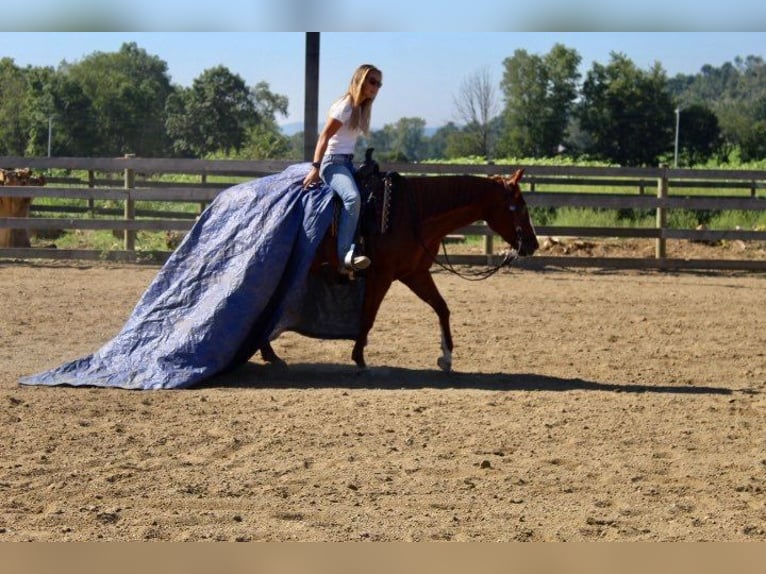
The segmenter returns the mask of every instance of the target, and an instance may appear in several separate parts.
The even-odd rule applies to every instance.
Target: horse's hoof
[[[451,361],[450,361],[444,357],[439,357],[437,360],[437,364],[442,371],[447,372],[451,372]]]
[[[289,370],[288,365],[284,360],[280,359],[276,361],[271,361],[266,363],[268,367],[276,371],[282,372]]]
[[[364,369],[367,367],[366,362],[363,355],[361,354],[353,353],[352,356],[352,360],[356,365],[359,369]]]

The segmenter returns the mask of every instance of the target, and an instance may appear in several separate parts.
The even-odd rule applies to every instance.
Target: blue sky
[[[703,0],[642,0],[638,2],[616,2],[612,0],[536,0],[532,3],[513,0],[388,0],[376,3],[364,3],[354,0],[134,0],[127,2],[112,0],[4,0],[0,31],[24,31],[61,29],[76,30],[98,21],[98,29],[146,31],[433,31],[530,31],[579,30],[602,31],[755,31],[764,29],[766,5],[762,0],[728,0],[724,2],[707,2]]]
[[[516,32],[322,32],[320,52],[320,118],[333,100],[344,92],[354,68],[361,63],[374,63],[384,71],[384,84],[373,111],[373,124],[376,128],[404,117],[421,117],[433,128],[456,120],[454,101],[462,82],[473,73],[485,68],[498,84],[502,76],[504,59],[512,56],[516,49],[526,49],[529,53],[546,54],[556,42],[578,51],[582,59],[582,72],[588,71],[594,61],[607,64],[612,51],[624,53],[644,70],[659,61],[669,75],[697,73],[704,64],[719,66],[740,56],[754,55],[766,57],[766,32]],[[304,32],[228,32],[0,32],[0,57],[10,57],[20,66],[57,66],[63,61],[75,62],[96,51],[116,52],[124,42],[132,42],[166,62],[173,83],[187,86],[206,69],[223,64],[252,86],[261,81],[267,81],[272,91],[287,96],[290,102],[289,118],[278,118],[280,124],[303,121]]]

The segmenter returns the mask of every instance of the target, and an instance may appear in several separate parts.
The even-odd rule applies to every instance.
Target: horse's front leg
[[[442,354],[437,360],[437,365],[445,372],[451,371],[452,365],[452,358],[453,342],[450,325],[450,312],[446,302],[441,295],[429,271],[425,270],[416,272],[400,279],[406,285],[422,300],[428,304],[436,313],[439,319],[441,334],[441,346]]]

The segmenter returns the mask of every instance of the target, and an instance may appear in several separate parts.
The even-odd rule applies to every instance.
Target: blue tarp
[[[41,373],[22,378],[20,382],[27,385],[81,385],[138,389],[169,389],[189,387],[248,360],[259,347],[293,325],[299,313],[309,268],[319,245],[333,218],[332,192],[326,185],[303,191],[302,181],[309,168],[308,163],[290,166],[282,173],[234,186],[220,193],[204,212],[149,286],[120,332],[95,353]]]

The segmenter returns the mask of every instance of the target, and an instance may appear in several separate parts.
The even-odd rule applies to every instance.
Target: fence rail
[[[136,231],[166,231],[185,232],[193,226],[195,213],[138,210],[135,203],[144,201],[198,203],[200,211],[222,191],[244,178],[255,178],[280,172],[293,163],[286,161],[258,161],[125,158],[44,158],[0,157],[0,166],[28,167],[38,171],[53,169],[71,171],[67,176],[50,177],[46,187],[0,187],[0,197],[54,198],[87,201],[87,206],[30,206],[34,216],[26,218],[0,216],[0,229],[53,230],[110,230],[123,233],[123,249],[109,251],[0,247],[0,258],[55,258],[100,259],[126,261],[164,260],[171,251],[147,253],[135,251]],[[646,210],[656,213],[656,226],[651,228],[537,226],[540,236],[648,238],[655,240],[655,257],[628,258],[567,256],[563,257],[537,256],[523,260],[522,266],[532,268],[548,266],[679,269],[734,269],[766,271],[766,260],[689,260],[671,259],[666,256],[666,240],[712,241],[729,240],[766,241],[766,231],[733,229],[724,230],[674,229],[667,225],[669,209],[766,211],[766,172],[755,170],[693,170],[665,168],[613,168],[562,166],[531,166],[526,168],[523,185],[527,202],[531,207],[550,208],[567,207]],[[410,175],[474,174],[479,175],[508,174],[510,167],[494,165],[411,164],[381,164],[383,169]],[[493,253],[493,234],[486,225],[479,222],[458,231],[463,234],[485,236],[485,253],[481,255],[452,255],[449,260],[458,264],[484,264],[499,261],[500,255]],[[156,181],[152,177],[167,174],[196,175],[200,181],[182,184]],[[104,200],[123,204],[123,210],[96,206]],[[593,187],[603,189],[619,188],[624,192],[595,192]],[[57,212],[75,216],[69,217],[44,217]],[[108,219],[93,219],[96,214],[113,216]],[[80,178],[71,173],[83,172]],[[732,195],[741,189],[742,195]]]

